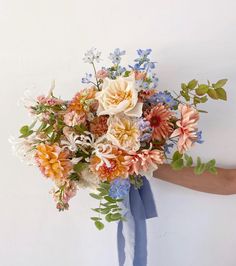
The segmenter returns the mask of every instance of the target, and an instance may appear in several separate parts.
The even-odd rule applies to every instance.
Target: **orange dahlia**
[[[123,164],[125,160],[124,158],[124,154],[121,150],[114,148],[112,150],[112,155],[115,155],[113,156],[109,156],[112,158],[106,158],[107,163],[105,162],[101,163],[101,156],[99,159],[99,157],[95,155],[91,157],[90,161],[90,165],[92,172],[96,174],[102,181],[110,181],[115,179],[119,177],[124,178],[128,177],[127,176],[127,167]]]
[[[146,120],[150,122],[151,127],[153,130],[152,135],[152,139],[155,140],[162,141],[163,139],[167,139],[173,131],[173,125],[171,121],[170,120],[172,116],[173,115],[171,111],[167,106],[160,103],[156,106],[150,110],[150,111],[146,116]]]
[[[54,179],[60,179],[65,178],[67,177],[69,172],[72,168],[72,164],[68,158],[68,154],[69,155],[67,151],[62,151],[59,146],[55,144],[51,145],[47,145],[42,143],[37,146],[36,156],[36,160],[38,163],[40,169],[45,176]]]
[[[179,127],[172,133],[171,137],[176,137],[178,136],[179,138],[177,146],[180,153],[184,153],[186,151],[191,148],[191,147],[197,139],[197,123],[199,119],[199,112],[194,108],[188,105],[179,104],[178,109],[181,115],[181,119],[176,122],[176,125]]]
[[[133,152],[131,152],[125,156],[125,160],[124,165],[128,167],[128,171],[130,175],[137,174],[141,174],[147,175],[148,171],[152,176],[152,172],[156,170],[158,167],[158,165],[163,164],[165,158],[164,155],[163,151],[157,150],[158,149],[151,150],[145,149],[137,153]]]
[[[97,102],[95,99],[96,89],[93,87],[89,88],[87,88],[77,93],[69,104],[68,111],[74,111],[78,113],[78,114],[87,112],[88,111],[92,109],[92,110],[97,108],[98,103]]]

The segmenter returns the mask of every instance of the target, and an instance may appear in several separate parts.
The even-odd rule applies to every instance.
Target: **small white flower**
[[[35,156],[36,150],[34,149],[34,145],[33,141],[29,138],[25,139],[25,138],[16,138],[12,136],[8,139],[9,142],[12,146],[12,150],[15,155],[20,158],[20,160],[25,162],[29,165],[35,165]]]
[[[83,59],[85,63],[90,63],[90,64],[94,63],[95,60],[98,64],[101,60],[100,55],[101,57],[101,53],[99,50],[98,52],[96,48],[92,48],[86,52],[84,57]]]

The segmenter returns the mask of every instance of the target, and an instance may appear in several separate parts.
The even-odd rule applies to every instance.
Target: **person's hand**
[[[192,168],[184,168],[178,171],[173,170],[169,164],[165,164],[160,166],[158,170],[154,172],[154,177],[158,178],[162,180],[176,184],[182,186],[195,190],[203,192],[218,194],[225,195],[229,195],[236,194],[236,169],[227,169],[217,168],[217,173],[216,175],[206,172],[199,176],[195,175]]]

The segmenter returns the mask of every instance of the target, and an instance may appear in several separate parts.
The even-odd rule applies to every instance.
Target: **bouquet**
[[[18,140],[14,142],[14,147],[27,161],[37,165],[44,176],[52,180],[55,185],[51,192],[59,211],[68,210],[69,202],[81,188],[92,188],[90,195],[98,201],[98,207],[93,209],[95,214],[91,219],[99,230],[104,229],[104,220],[108,222],[125,220],[122,208],[122,202],[128,194],[132,185],[138,190],[142,187],[144,177],[150,178],[160,165],[166,162],[171,164],[172,168],[176,170],[195,165],[194,170],[197,175],[207,171],[216,174],[215,159],[205,163],[198,157],[195,163],[192,157],[187,153],[193,145],[203,143],[202,136],[202,131],[198,129],[198,122],[200,118],[200,113],[207,113],[197,107],[201,104],[206,103],[210,98],[214,100],[226,100],[227,96],[223,87],[228,80],[223,79],[213,83],[208,82],[203,84],[194,79],[186,83],[182,83],[179,95],[170,91],[162,91],[157,88],[158,80],[156,72],[156,63],[150,59],[151,49],[143,50],[137,50],[137,57],[132,65],[125,67],[121,65],[121,58],[125,55],[125,51],[116,48],[109,56],[112,62],[111,66],[97,68],[96,64],[101,62],[101,53],[94,48],[85,53],[84,61],[92,66],[93,74],[87,72],[81,82],[87,86],[77,92],[71,100],[65,100],[54,96],[54,83],[47,97],[43,95],[31,100],[30,104],[25,105],[34,120],[31,125],[24,125],[20,130],[20,135]]]

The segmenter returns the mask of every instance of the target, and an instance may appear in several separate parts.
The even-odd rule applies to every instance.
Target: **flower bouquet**
[[[27,109],[35,120],[32,124],[23,126],[20,130],[20,138],[14,142],[15,150],[29,161],[38,166],[44,176],[52,180],[55,186],[52,192],[58,211],[68,210],[70,199],[75,196],[78,190],[84,188],[92,188],[90,195],[98,201],[98,206],[93,209],[95,214],[91,218],[99,230],[103,229],[105,221],[109,222],[126,220],[123,210],[122,202],[128,195],[131,188],[141,190],[145,177],[150,178],[160,165],[166,162],[171,164],[174,170],[195,165],[194,170],[197,175],[207,171],[216,174],[215,159],[203,164],[199,156],[195,164],[192,157],[186,153],[196,143],[203,144],[202,133],[198,128],[200,113],[207,113],[197,107],[210,99],[217,100],[226,100],[227,96],[223,87],[228,80],[223,79],[216,82],[203,84],[194,79],[187,83],[182,83],[179,94],[168,91],[157,89],[158,78],[155,72],[156,63],[150,59],[151,49],[143,50],[136,50],[138,55],[133,64],[127,67],[121,66],[121,58],[125,55],[125,51],[118,49],[108,55],[112,62],[111,66],[97,68],[96,63],[101,62],[101,53],[95,49],[91,49],[85,54],[84,61],[90,64],[94,72],[93,74],[87,73],[81,82],[88,86],[82,89],[70,100],[63,100],[54,95],[54,85],[47,96],[39,96],[26,105]]]

